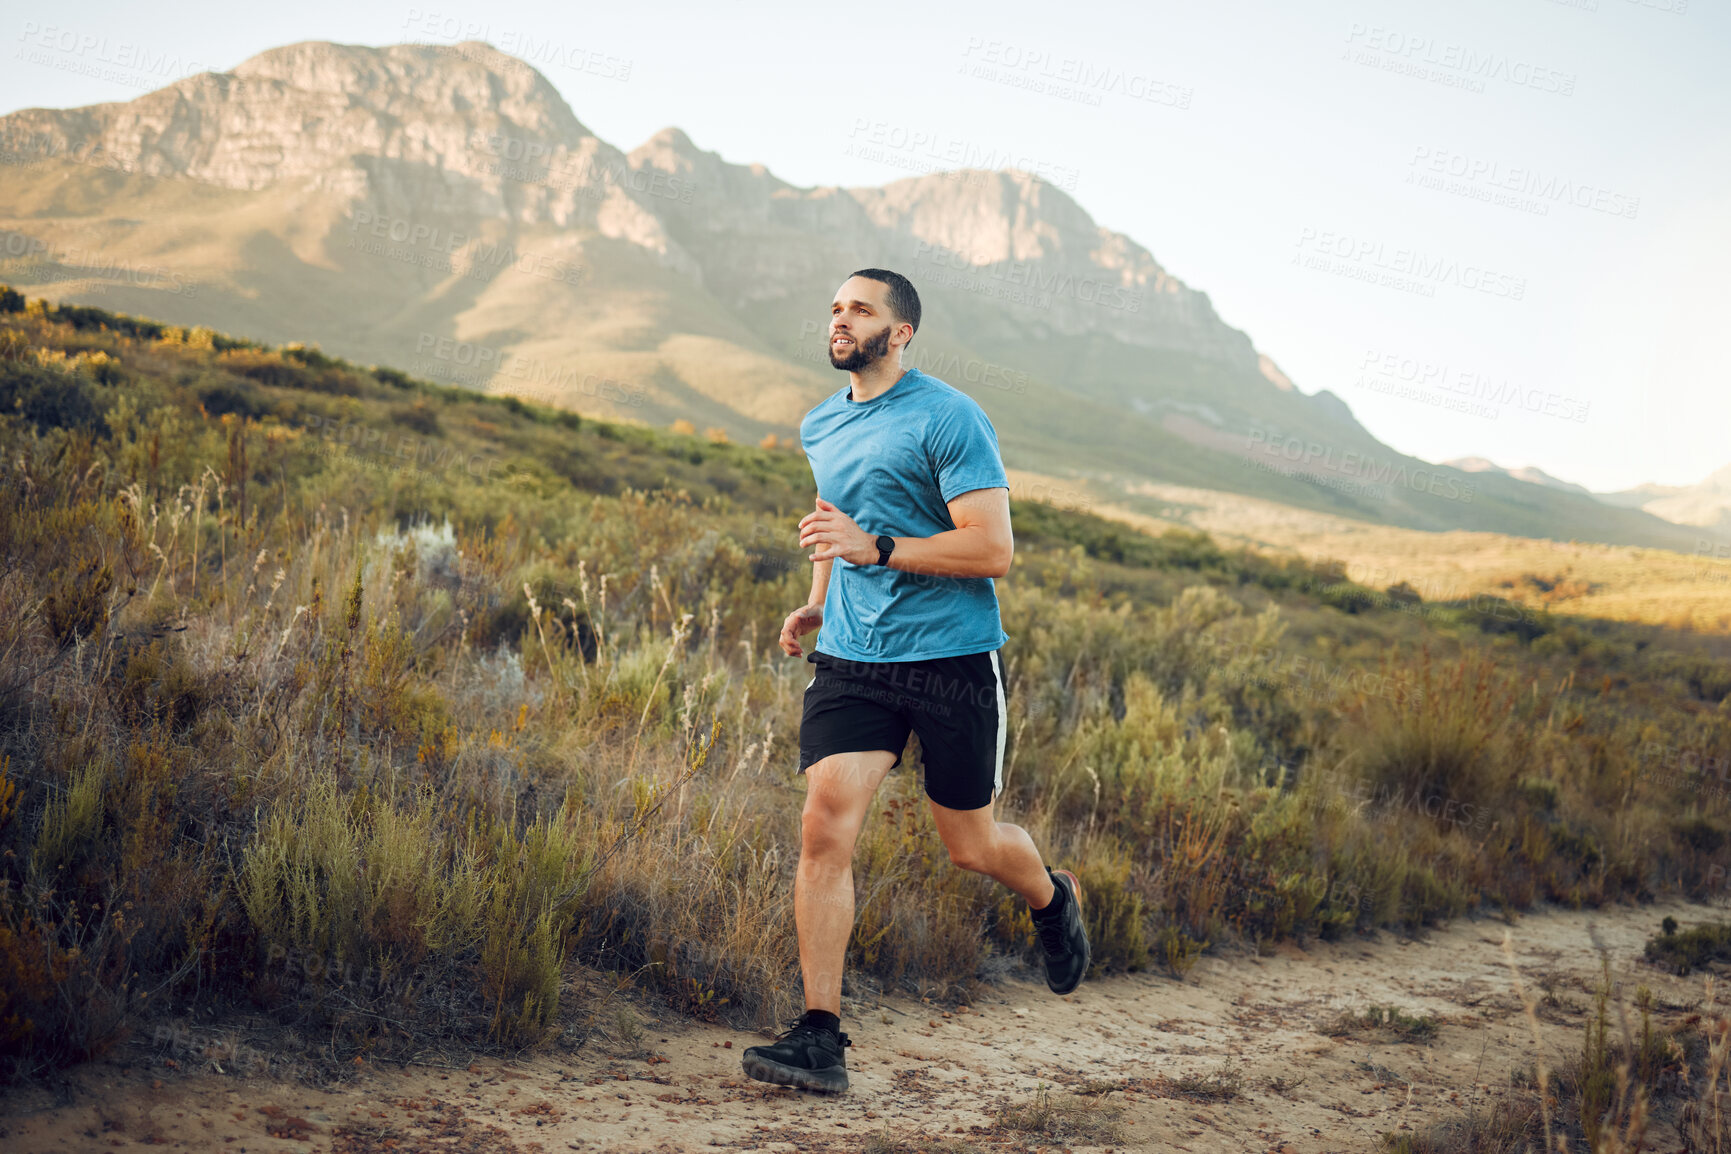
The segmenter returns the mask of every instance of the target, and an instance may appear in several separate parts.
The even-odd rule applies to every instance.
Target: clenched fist
[[[830,502],[819,496],[814,512],[807,514],[799,523],[801,548],[816,548],[808,559],[818,562],[840,558],[853,564],[863,566],[875,563],[878,553],[875,535],[864,532],[853,519]]]

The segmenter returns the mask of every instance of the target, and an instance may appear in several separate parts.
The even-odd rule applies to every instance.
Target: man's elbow
[[[1012,543],[1005,543],[999,548],[994,550],[990,562],[990,570],[987,575],[994,578],[999,578],[1007,576],[1012,566],[1014,549]]]

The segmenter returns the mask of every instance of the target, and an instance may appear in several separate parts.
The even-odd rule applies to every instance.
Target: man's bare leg
[[[851,864],[855,843],[873,795],[895,761],[895,753],[883,750],[832,755],[807,767],[808,790],[802,817],[802,844],[795,885],[795,916],[807,1008],[840,1014],[843,964],[854,920],[854,891]]]
[[[1054,887],[1032,838],[1020,827],[1010,823],[994,821],[992,804],[973,810],[952,810],[928,799],[936,827],[955,866],[991,877],[1020,895],[1035,909],[1044,908],[1053,899]]]
[[[967,811],[949,809],[934,802],[930,804],[936,825],[955,866],[992,877],[1016,892],[1029,903],[1044,953],[1048,988],[1060,996],[1072,992],[1083,979],[1091,962],[1091,951],[1081,913],[1079,881],[1068,871],[1047,872],[1029,834],[1018,826],[993,820],[991,805]],[[1069,897],[1053,906],[1058,894],[1056,879],[1061,879]]]

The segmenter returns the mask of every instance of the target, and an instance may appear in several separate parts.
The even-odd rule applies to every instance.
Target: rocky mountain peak
[[[280,93],[330,97],[398,119],[442,114],[471,119],[496,117],[526,131],[571,144],[589,135],[551,83],[532,66],[479,40],[452,44],[407,44],[378,48],[309,41],[264,51],[237,66],[230,74],[244,81],[273,82]]]
[[[391,162],[466,173],[534,146],[537,155],[598,144],[543,75],[527,64],[480,42],[376,48],[312,41],[266,50],[226,72],[202,72],[128,102],[64,111],[33,109],[4,118],[0,139],[19,152],[101,154],[109,165],[155,177],[185,177],[229,188],[257,190],[287,179],[351,193],[365,192],[367,172]]]

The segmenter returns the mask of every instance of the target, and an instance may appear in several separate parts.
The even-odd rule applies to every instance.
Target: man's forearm
[[[890,568],[913,573],[952,577],[1001,577],[1008,571],[1013,549],[1011,542],[996,539],[981,526],[970,526],[942,532],[929,537],[898,537],[889,562]]]
[[[808,601],[809,605],[820,606],[824,603],[831,569],[833,562],[828,560],[813,563],[813,581]]]
[[[888,563],[891,568],[907,572],[955,578],[1000,577],[1008,573],[1015,549],[1006,489],[1000,486],[966,491],[947,502],[953,529],[925,537],[894,537],[895,545]],[[879,555],[876,536],[820,494],[814,511],[800,520],[801,548],[815,548],[814,563],[839,558],[862,567],[873,565]]]

